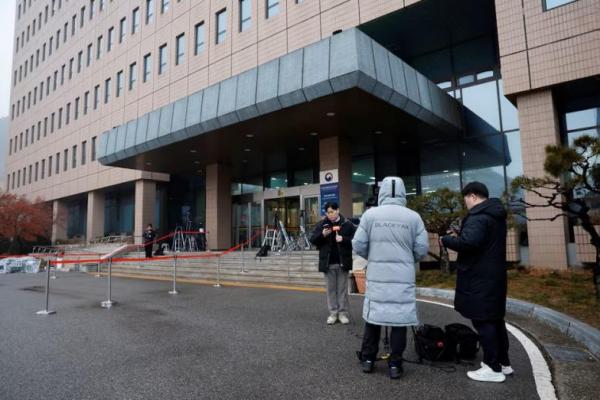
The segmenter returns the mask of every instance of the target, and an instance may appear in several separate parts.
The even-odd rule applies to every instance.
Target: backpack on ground
[[[256,257],[264,257],[268,256],[268,252],[269,252],[271,248],[270,245],[266,244],[264,244],[259,250],[256,254]]]
[[[419,363],[423,360],[434,361],[438,361],[442,360],[445,350],[445,334],[443,328],[432,325],[425,324],[419,326],[416,328],[413,327],[414,342],[416,352],[419,358]]]
[[[444,359],[458,362],[461,360],[471,360],[475,358],[478,352],[480,346],[478,334],[468,326],[460,323],[454,323],[445,326],[445,350]]]

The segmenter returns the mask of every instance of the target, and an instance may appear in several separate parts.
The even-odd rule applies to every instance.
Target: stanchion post
[[[241,256],[242,260],[241,261],[241,272],[243,273],[247,273],[247,271],[245,269],[245,261],[244,248],[244,244],[242,241],[241,248]]]
[[[286,249],[287,257],[287,264],[288,278],[288,282],[291,278],[290,273],[290,250],[288,249]]]
[[[57,268],[58,264],[56,264],[53,272],[51,276],[50,275],[50,279],[55,279],[57,278],[56,273]],[[50,270],[50,261],[48,264]],[[56,261],[58,261],[58,257],[56,257]],[[62,262],[62,259],[61,260]]]
[[[176,288],[176,275],[177,261],[177,257],[175,252],[174,254],[173,262],[172,279],[172,290],[168,292],[170,293],[168,294],[178,294],[178,292]]]
[[[111,300],[111,293],[112,287],[111,289],[112,273],[112,256],[108,261],[108,283],[107,296],[107,300],[102,302],[101,303],[101,307],[106,308],[110,308],[117,303]]]
[[[222,253],[217,256],[218,263],[217,261],[217,283],[212,286],[215,287],[219,288],[221,287],[220,280],[220,270],[221,260],[220,262],[221,255]]]
[[[48,260],[46,275],[45,299],[45,307],[44,309],[37,312],[35,313],[38,315],[49,315],[54,314],[57,312],[48,310],[49,300],[49,294],[50,274],[51,262],[52,261]]]
[[[97,263],[97,274],[94,276],[98,278],[101,277],[100,270],[100,264],[101,264],[99,260]]]

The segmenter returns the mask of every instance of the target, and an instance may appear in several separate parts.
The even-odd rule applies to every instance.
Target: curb
[[[600,330],[567,315],[539,305],[516,299],[507,298],[506,311],[520,316],[534,318],[557,329],[584,346],[595,356],[600,358]],[[454,300],[454,290],[417,287],[416,292],[418,296],[441,298],[447,300]]]

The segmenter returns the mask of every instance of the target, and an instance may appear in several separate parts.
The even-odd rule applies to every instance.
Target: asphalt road
[[[400,381],[390,381],[384,364],[377,365],[376,373],[367,376],[360,371],[355,352],[360,346],[362,297],[351,296],[352,316],[359,319],[349,326],[324,324],[327,314],[325,294],[271,289],[214,287],[197,285],[179,285],[180,295],[169,295],[169,282],[122,279],[113,278],[113,300],[120,302],[112,310],[101,309],[100,302],[106,295],[106,279],[73,272],[60,274],[58,279],[51,281],[50,308],[58,312],[51,316],[39,316],[34,313],[43,308],[45,274],[20,274],[0,275],[0,400],[46,399],[333,399],[538,399],[528,357],[518,341],[510,336],[510,354],[516,373],[503,384],[480,383],[469,380],[465,374],[472,366],[458,365],[455,372],[447,372],[424,365],[405,364],[405,375]],[[420,318],[424,322],[442,325],[452,322],[465,322],[453,310],[435,305],[419,303]],[[404,358],[416,360],[411,338]]]

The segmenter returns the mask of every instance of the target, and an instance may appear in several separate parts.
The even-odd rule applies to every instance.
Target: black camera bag
[[[445,349],[445,335],[442,328],[431,325],[425,324],[413,329],[415,347],[420,363],[424,359],[430,361],[438,361],[442,359]]]

